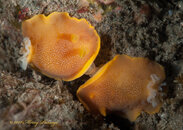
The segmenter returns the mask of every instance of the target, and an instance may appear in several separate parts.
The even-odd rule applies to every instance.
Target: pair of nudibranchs
[[[24,39],[24,54],[20,59],[22,68],[25,70],[28,64],[35,69],[47,76],[59,80],[70,81],[78,78],[90,70],[93,63],[100,50],[100,38],[93,26],[84,19],[79,19],[69,16],[69,14],[64,12],[55,12],[47,16],[41,14],[33,17],[27,20],[22,23],[22,28]],[[159,100],[160,93],[158,91],[162,82],[165,78],[165,74],[164,69],[161,65],[146,58],[132,57],[125,55],[117,55],[110,61],[104,65],[84,84],[77,89],[77,96],[86,109],[93,113],[101,113],[104,117],[106,114],[115,113],[120,114],[124,117],[128,118],[130,121],[134,121],[139,116],[142,111],[152,114],[159,111],[161,104]]]

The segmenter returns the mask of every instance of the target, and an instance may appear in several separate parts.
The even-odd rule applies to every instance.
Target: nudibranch
[[[47,76],[55,79],[60,80],[70,81],[80,77],[86,72],[91,65],[98,54],[100,47],[100,38],[93,26],[88,22],[84,19],[79,19],[72,17],[70,17],[68,13],[64,12],[54,12],[47,16],[40,14],[33,17],[27,20],[22,23],[22,31],[25,38],[25,53],[21,59],[23,68],[26,69],[27,64],[30,64],[34,68]]]
[[[140,114],[142,110],[150,114],[158,112],[161,106],[161,102],[159,100],[160,94],[158,90],[160,88],[161,84],[165,78],[164,68],[159,64],[146,58],[138,57],[132,57],[125,55],[116,55],[112,60],[107,63],[97,71],[95,75],[92,77],[77,90],[77,96],[81,102],[87,109],[93,113],[99,113],[105,116],[112,113],[119,114],[124,117],[131,121],[135,121]]]

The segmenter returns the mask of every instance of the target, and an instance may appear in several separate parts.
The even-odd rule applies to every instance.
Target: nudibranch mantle
[[[164,69],[161,65],[146,58],[136,57],[132,57],[125,55],[116,55],[112,60],[107,63],[100,69],[99,69],[97,73],[85,83],[77,89],[77,95],[82,104],[90,111],[94,113],[100,113],[104,116],[109,113],[115,113],[120,114],[124,117],[128,118],[130,121],[134,121],[140,114],[142,110],[150,114],[158,112],[162,103],[159,100],[159,94],[158,90],[161,84],[165,78],[165,74]]]
[[[100,47],[100,38],[93,26],[88,22],[84,19],[79,19],[72,17],[70,17],[68,13],[64,12],[54,12],[47,16],[40,14],[33,17],[27,20],[22,23],[22,28],[23,36],[26,37],[26,41],[29,43],[29,39],[31,44],[27,44],[25,44],[29,46],[24,48],[26,48],[27,51],[20,60],[22,60],[23,64],[23,69],[27,68],[25,60],[29,64],[34,68],[44,74],[50,77],[60,80],[70,81],[80,77],[86,72],[98,54]],[[29,54],[26,53],[29,52]]]

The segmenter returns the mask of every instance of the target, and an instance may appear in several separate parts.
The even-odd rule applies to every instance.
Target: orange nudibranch
[[[84,19],[79,19],[72,17],[70,17],[68,13],[64,12],[55,12],[47,16],[41,14],[37,15],[27,20],[22,23],[22,31],[25,38],[25,53],[20,60],[22,62],[22,66],[25,70],[28,63],[34,68],[44,74],[50,77],[60,80],[70,81],[80,77],[86,72],[98,54],[100,47],[100,38],[93,26],[88,22]]]
[[[161,65],[146,58],[136,57],[132,57],[125,55],[117,55],[100,69],[99,69],[97,73],[85,83],[77,89],[77,96],[81,102],[87,109],[93,113],[99,113],[105,116],[110,113],[115,113],[120,114],[124,117],[128,118],[130,121],[134,121],[140,114],[142,110],[150,114],[158,112],[162,103],[159,100],[159,94],[158,90],[161,84],[165,78],[165,74],[164,69]]]

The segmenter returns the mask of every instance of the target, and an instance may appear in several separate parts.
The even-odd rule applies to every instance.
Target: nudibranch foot
[[[89,69],[85,72],[85,75],[89,75],[91,77],[98,71],[99,67],[96,67],[94,63],[93,62]]]

